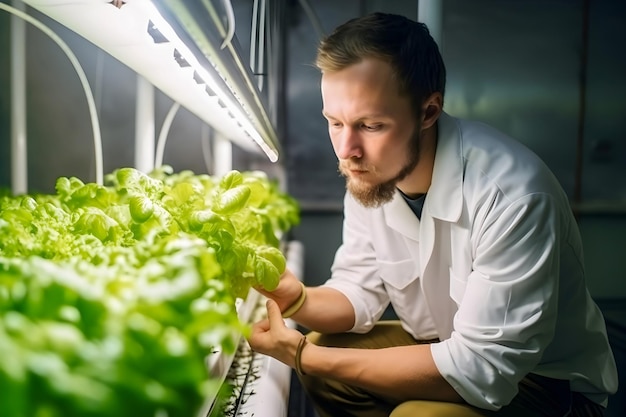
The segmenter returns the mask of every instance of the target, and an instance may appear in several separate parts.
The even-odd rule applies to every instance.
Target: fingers
[[[283,342],[286,334],[287,328],[284,322],[279,308],[275,301],[268,299],[266,305],[268,317],[254,324],[253,325],[248,340],[253,350],[270,355],[275,357],[279,355],[276,350],[280,350],[280,346],[284,344]]]
[[[278,305],[274,300],[268,298],[266,305],[270,327],[274,329],[277,329],[281,327],[286,327],[283,319],[282,314]]]
[[[275,333],[286,327],[282,317],[281,311],[275,301],[268,299],[266,305],[268,317],[252,325],[251,337],[253,335],[260,335],[260,334],[273,332]]]
[[[274,300],[268,299],[266,303],[267,313],[267,317],[253,325],[251,334],[249,336],[248,341],[252,350],[272,357],[292,367],[295,366],[294,359],[294,353],[302,339],[302,333],[294,329],[288,328],[285,323],[278,305]]]
[[[266,332],[270,330],[270,324],[269,320],[266,318],[252,325],[252,333]]]

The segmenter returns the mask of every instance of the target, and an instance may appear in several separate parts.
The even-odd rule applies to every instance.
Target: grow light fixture
[[[241,62],[236,42],[221,48],[225,33],[220,16],[220,12],[210,1],[192,2],[160,0],[131,0],[119,6],[105,0],[24,0],[27,4],[79,34],[140,74],[161,91],[193,113],[223,136],[247,151],[264,153],[273,163],[278,160],[279,151],[276,133],[266,112],[266,108],[254,84],[248,67]]]

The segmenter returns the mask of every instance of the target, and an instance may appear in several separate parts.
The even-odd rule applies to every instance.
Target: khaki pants
[[[519,393],[509,405],[496,412],[481,409],[465,404],[448,403],[435,401],[409,401],[399,404],[359,388],[351,386],[332,380],[306,375],[300,378],[302,385],[313,402],[320,417],[490,417],[600,417],[604,414],[602,407],[588,400],[580,394],[571,392],[567,381],[557,380],[530,374],[520,384]],[[368,334],[354,334],[350,333],[329,335],[324,335],[313,332],[306,337],[313,343],[325,346],[363,348],[376,348],[434,342],[432,341],[417,341],[402,329],[398,321],[384,321],[377,324]]]

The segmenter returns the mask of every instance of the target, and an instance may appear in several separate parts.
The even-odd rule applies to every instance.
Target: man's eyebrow
[[[362,116],[357,119],[359,120],[369,120],[386,119],[388,116],[383,113],[373,113],[371,114],[367,114]],[[336,118],[325,111],[322,111],[322,115],[326,118],[330,119],[334,119]]]

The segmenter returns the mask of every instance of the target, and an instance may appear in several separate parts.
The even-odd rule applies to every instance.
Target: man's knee
[[[389,417],[483,417],[489,415],[482,412],[478,409],[468,405],[433,401],[407,401],[397,406],[392,412]]]
[[[324,346],[324,344],[320,343],[320,338],[325,335],[314,331],[311,331],[307,333],[306,332],[306,336],[309,342],[310,342],[317,345]]]

